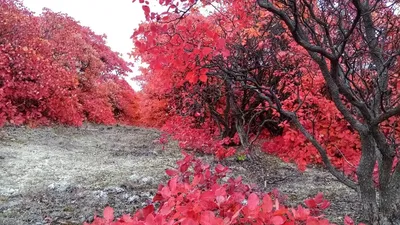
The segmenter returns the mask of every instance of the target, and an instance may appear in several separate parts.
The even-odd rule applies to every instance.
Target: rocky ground
[[[110,205],[116,210],[116,214],[129,213],[147,204],[154,194],[159,183],[166,181],[165,169],[175,167],[176,160],[182,158],[176,143],[170,141],[163,151],[158,141],[160,134],[158,130],[132,127],[115,126],[111,127],[103,126],[86,125],[80,128],[65,127],[39,128],[35,129],[25,128],[5,127],[0,129],[0,225],[36,225],[53,224],[76,225],[93,219],[94,212],[100,214],[105,206]],[[257,184],[261,190],[269,192],[276,187],[289,198],[287,205],[300,203],[306,198],[321,192],[332,202],[331,207],[327,212],[328,217],[334,222],[341,224],[345,215],[356,217],[355,213],[358,208],[358,202],[356,194],[336,181],[330,174],[321,169],[311,168],[301,174],[294,165],[284,163],[274,157],[261,154],[261,159],[253,162],[230,159],[223,161],[222,164],[229,165],[233,171],[232,176],[242,175],[246,182]],[[198,156],[211,163],[216,163],[211,156]]]

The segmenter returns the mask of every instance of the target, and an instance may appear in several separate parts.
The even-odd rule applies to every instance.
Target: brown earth
[[[101,214],[103,208],[108,205],[112,206],[118,215],[132,212],[148,203],[154,194],[159,183],[167,180],[164,169],[174,167],[176,160],[182,158],[176,143],[170,142],[163,151],[161,146],[157,141],[161,135],[157,130],[133,127],[86,125],[80,128],[66,127],[52,127],[32,129],[26,128],[5,127],[0,130],[0,225],[10,225],[79,224],[92,220],[94,213]],[[358,208],[357,194],[338,182],[328,173],[322,169],[310,168],[301,174],[294,165],[284,163],[272,156],[260,154],[262,158],[256,161],[238,161],[233,158],[221,162],[231,167],[233,176],[241,175],[247,183],[256,183],[260,190],[268,192],[276,187],[290,199],[285,204],[292,205],[300,203],[307,198],[322,191],[331,202],[331,208],[325,213],[332,221],[341,224],[345,215],[356,217],[355,213]],[[211,156],[198,156],[212,164],[216,163]]]

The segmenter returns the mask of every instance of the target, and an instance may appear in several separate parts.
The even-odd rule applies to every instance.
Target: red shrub
[[[178,161],[178,169],[175,170],[169,169],[165,171],[171,178],[166,185],[159,185],[158,191],[153,199],[152,204],[136,212],[133,216],[125,215],[119,218],[114,221],[113,210],[110,206],[104,209],[104,218],[96,217],[91,225],[157,225],[177,224],[188,225],[207,225],[248,224],[291,225],[328,225],[332,224],[328,220],[323,218],[322,211],[329,206],[329,202],[320,193],[314,198],[305,201],[307,209],[300,205],[296,208],[290,208],[280,204],[278,197],[271,193],[258,193],[251,189],[249,185],[243,184],[240,177],[235,179],[229,178],[227,182],[222,182],[221,178],[224,178],[230,169],[219,164],[212,171],[210,166],[194,158],[190,155],[186,155],[184,159]],[[346,225],[355,224],[350,218],[346,217]]]

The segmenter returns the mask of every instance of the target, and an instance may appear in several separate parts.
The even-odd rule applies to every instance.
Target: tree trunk
[[[241,143],[243,148],[246,149],[250,146],[249,141],[249,139],[246,131],[245,130],[244,126],[243,121],[241,118],[237,118],[235,122],[237,132]]]
[[[237,104],[232,86],[232,81],[227,79],[225,79],[226,90],[227,94],[226,96],[228,100],[227,102],[230,106],[231,114],[235,115],[233,116],[235,127],[240,139],[240,141],[244,149],[248,148],[249,146],[249,139],[246,131],[244,127],[245,123],[242,113],[238,105]]]
[[[361,198],[361,205],[362,203],[361,211],[361,215],[363,219],[369,222],[374,225],[379,225],[379,209],[377,201],[377,195],[373,180],[373,172],[375,165],[376,160],[375,147],[375,143],[368,131],[364,133],[360,133],[362,153],[359,165],[357,169],[357,173],[359,184],[359,191]]]
[[[381,190],[380,195],[380,217],[381,225],[392,224],[400,224],[400,183],[397,179],[400,175],[395,172],[392,177],[392,179],[390,183],[385,189]]]
[[[390,185],[386,185],[386,188],[382,188],[377,197],[377,188],[373,181],[374,172],[373,173],[376,162],[376,147],[375,142],[369,132],[360,134],[361,139],[362,153],[360,162],[357,171],[359,186],[359,191],[361,198],[361,204],[362,206],[360,210],[363,221],[367,222],[367,224],[376,225],[400,225],[400,211],[399,213],[400,205],[400,182],[395,179],[392,179]],[[395,178],[396,176],[391,177]]]

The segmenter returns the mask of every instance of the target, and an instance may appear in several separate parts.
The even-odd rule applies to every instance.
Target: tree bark
[[[365,132],[360,133],[362,153],[359,165],[357,169],[357,173],[359,185],[359,191],[361,198],[362,209],[361,207],[362,218],[371,223],[378,225],[379,219],[379,207],[377,203],[377,194],[374,186],[373,179],[373,172],[375,165],[376,159],[375,148],[375,144],[374,140],[369,133]]]

